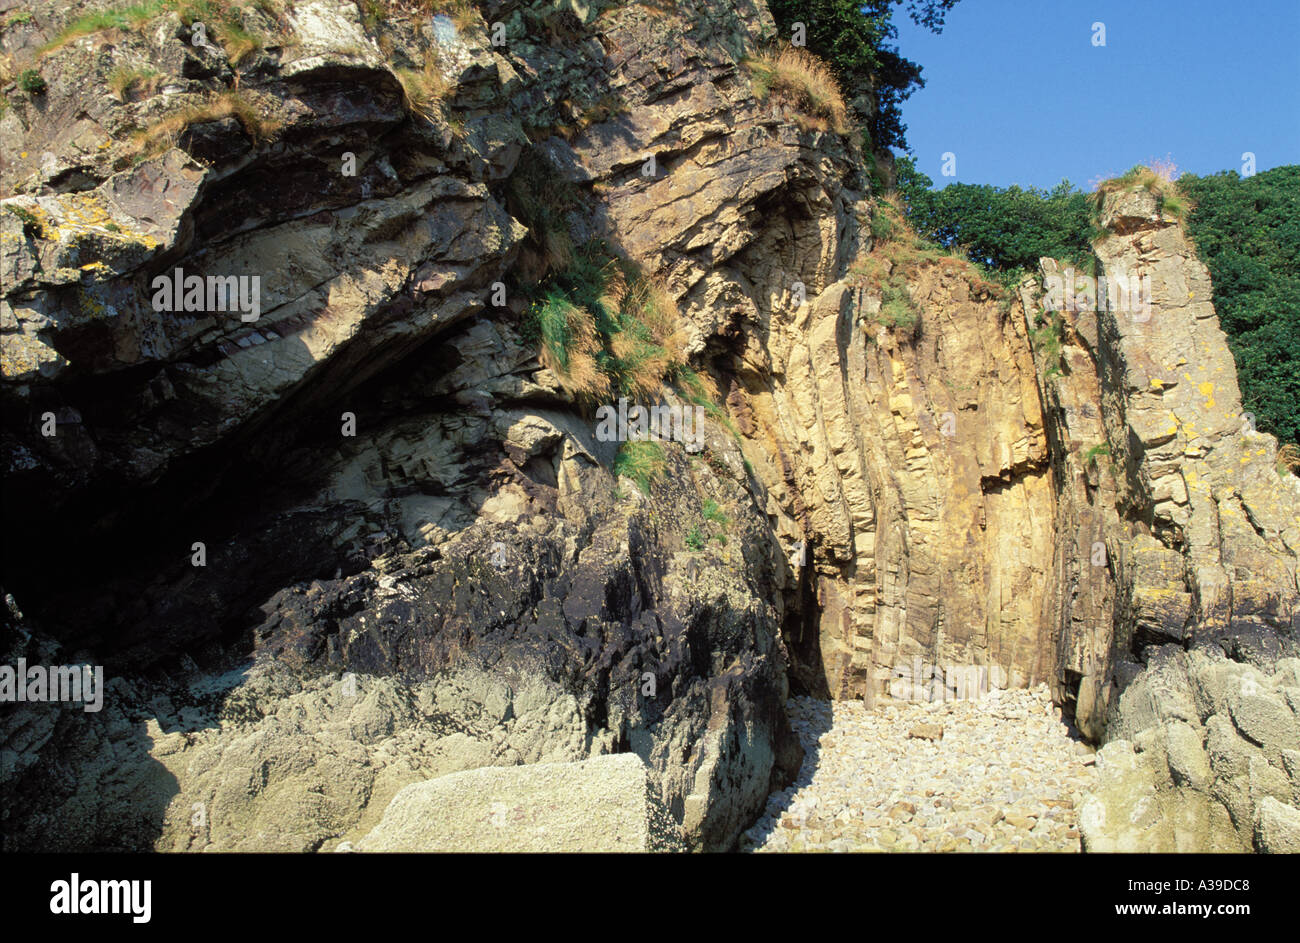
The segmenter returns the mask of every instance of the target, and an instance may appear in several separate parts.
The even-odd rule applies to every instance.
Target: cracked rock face
[[[622,5],[579,19],[544,4],[494,0],[463,24],[395,17],[372,29],[348,1],[308,0],[274,21],[253,11],[267,42],[236,68],[219,50],[192,46],[180,18],[78,38],[44,58],[45,97],[1,115],[0,254],[7,662],[104,664],[111,682],[100,714],[71,705],[6,705],[0,719],[5,847],[313,851],[401,842],[389,804],[406,787],[489,767],[561,764],[635,753],[621,801],[651,847],[730,849],[803,759],[784,712],[788,691],[877,702],[952,697],[946,682],[899,678],[900,666],[998,668],[1009,686],[1046,684],[1105,755],[1103,785],[1080,821],[1089,847],[1288,850],[1296,833],[1296,548],[1300,543],[1300,482],[1275,473],[1276,442],[1242,428],[1235,370],[1210,302],[1210,281],[1177,227],[1141,192],[1107,198],[1101,270],[1150,275],[1154,308],[1145,321],[1106,311],[1063,311],[1058,359],[1039,340],[1040,286],[1005,295],[962,262],[939,255],[880,260],[867,226],[875,199],[856,143],[800,125],[755,97],[742,61],[775,32],[763,4],[678,3],[674,12]],[[665,472],[647,493],[613,471],[618,444],[597,440],[591,417],[540,364],[517,288],[542,269],[516,190],[521,179],[570,185],[582,200],[559,224],[575,244],[600,238],[664,284],[679,308],[685,349],[722,390],[699,453],[665,442]],[[154,283],[176,273],[260,277],[259,312],[158,310]],[[188,124],[168,146],[141,152],[132,134],[236,92],[242,108]],[[56,35],[67,13],[37,2],[31,23],[2,34],[6,54],[26,56]],[[401,81],[435,51],[446,107],[407,110]],[[108,72],[136,60],[158,69],[157,87],[107,94]],[[901,284],[916,322],[889,325],[880,313]],[[527,776],[481,775],[533,802]],[[490,44],[496,21],[512,41]]]
[[[299,3],[238,84],[273,141],[257,140],[242,117],[192,123],[173,148],[134,162],[126,132],[220,89],[230,70],[178,40],[175,31],[94,34],[50,54],[70,80],[50,83],[47,114],[10,113],[28,150],[57,150],[48,166],[8,162],[4,247],[4,449],[15,489],[6,489],[6,514],[32,552],[6,562],[5,583],[25,601],[5,627],[13,656],[102,659],[114,681],[102,715],[31,706],[5,713],[5,840],[14,847],[321,850],[366,836],[401,787],[470,768],[571,762],[614,752],[639,756],[652,803],[679,847],[727,849],[803,756],[783,712],[787,684],[779,602],[768,593],[785,561],[753,496],[738,444],[711,422],[699,455],[667,442],[665,475],[648,495],[610,473],[618,443],[604,443],[519,335],[519,306],[490,307],[490,286],[510,276],[526,228],[507,209],[506,186],[532,130],[575,118],[565,88],[575,65],[626,99],[627,126],[601,132],[638,135],[663,158],[702,137],[671,130],[694,106],[653,101],[716,80],[713,136],[748,93],[735,87],[739,57],[772,28],[764,10],[709,12],[701,29],[674,19],[584,26],[574,45],[522,41],[494,52],[482,20],[440,35],[434,25],[402,19],[385,28],[382,54],[349,2]],[[153,280],[175,273],[261,275],[258,317],[156,310]],[[390,64],[436,49],[457,128],[442,114],[408,116]],[[170,69],[161,97],[81,107],[112,64],[132,54]],[[706,500],[728,511],[724,540],[686,547]],[[525,38],[545,20],[544,8],[508,3],[493,11]],[[43,551],[69,539],[85,541],[86,563],[54,574]],[[80,113],[72,144],[50,115]],[[46,38],[56,30],[52,8],[34,18]],[[564,138],[540,136],[538,153],[559,152]],[[44,412],[56,414],[56,436],[39,435]],[[619,241],[616,225],[581,234]]]
[[[1281,850],[1294,838],[1295,768],[1286,757],[1300,733],[1293,686],[1300,634],[1296,549],[1300,542],[1300,481],[1276,471],[1276,441],[1253,431],[1242,412],[1234,364],[1212,308],[1208,275],[1175,223],[1160,216],[1153,196],[1141,191],[1107,195],[1102,220],[1112,232],[1095,247],[1108,279],[1137,276],[1151,279],[1151,306],[1079,314],[1064,349],[1070,370],[1052,380],[1051,396],[1068,418],[1058,460],[1080,483],[1059,504],[1101,544],[1106,567],[1077,567],[1056,592],[1062,624],[1074,597],[1096,621],[1077,634],[1074,649],[1061,654],[1066,677],[1078,676],[1077,711],[1082,728],[1111,742],[1103,751],[1102,786],[1081,818],[1086,846],[1097,850]],[[1109,449],[1104,472],[1085,470],[1075,447],[1097,432],[1097,414]],[[1100,411],[1085,411],[1088,399],[1100,402]]]

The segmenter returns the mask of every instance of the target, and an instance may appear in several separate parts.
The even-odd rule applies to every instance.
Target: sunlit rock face
[[[729,849],[802,760],[784,711],[789,690],[870,702],[976,696],[984,687],[1046,684],[1089,739],[1118,744],[1083,831],[1094,847],[1286,848],[1295,804],[1297,479],[1276,474],[1276,442],[1243,428],[1233,362],[1213,312],[1209,279],[1180,230],[1143,192],[1107,197],[1098,274],[1149,278],[1149,311],[1066,307],[1054,332],[1041,318],[1058,265],[1008,292],[959,259],[869,234],[878,205],[857,140],[813,129],[756,95],[743,60],[775,35],[764,5],[693,2],[573,13],[538,3],[490,2],[472,17],[366,22],[352,2],[311,0],[278,17],[250,11],[263,45],[235,65],[170,15],[141,30],[98,31],[47,53],[42,108],[19,103],[1,116],[0,274],[7,661],[102,663],[110,680],[102,712],[45,703],[2,708],[5,847],[309,851],[364,844],[402,788],[470,770],[637,754],[620,800],[660,848]],[[547,234],[631,258],[674,299],[690,364],[718,385],[698,451],[671,440],[649,491],[615,472],[619,449],[539,358],[523,288],[543,275],[551,245],[527,221],[529,200],[553,186],[576,194]],[[5,51],[22,59],[55,37],[66,14],[39,2],[30,23],[3,33]],[[124,62],[149,62],[157,74],[110,94],[110,73]],[[251,280],[215,311],[209,279],[230,276]],[[210,109],[175,133],[149,135],[184,109]],[[1133,825],[1132,788],[1151,800]]]

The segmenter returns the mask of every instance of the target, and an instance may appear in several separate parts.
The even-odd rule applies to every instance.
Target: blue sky
[[[962,0],[948,14],[944,31],[936,36],[913,24],[903,8],[895,11],[900,53],[922,65],[926,86],[901,104],[908,141],[920,169],[940,186],[953,182],[1050,187],[1064,177],[1083,190],[1140,162],[1171,156],[1179,170],[1202,174],[1241,168],[1243,151],[1255,153],[1257,171],[1300,162],[1300,0],[1239,0],[1229,3],[1200,0]],[[943,153],[956,155],[956,177],[941,176]],[[1105,23],[1105,47],[1092,46],[1093,22]]]

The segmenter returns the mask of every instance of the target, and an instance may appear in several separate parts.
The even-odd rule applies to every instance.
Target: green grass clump
[[[24,234],[32,238],[45,238],[45,232],[43,223],[36,215],[24,207],[14,204],[6,204],[4,209],[19,220],[22,224]]]
[[[161,76],[158,71],[148,66],[117,66],[108,74],[107,83],[114,97],[124,102],[137,90],[141,90],[150,95],[156,88]]]
[[[1035,319],[1036,327],[1030,331],[1030,335],[1034,351],[1040,354],[1040,358],[1045,365],[1044,379],[1062,374],[1063,320],[1059,313],[1053,311],[1048,318],[1042,313],[1037,314]]]
[[[881,306],[877,314],[868,321],[864,321],[864,330],[872,323],[888,327],[904,338],[915,338],[921,325],[921,313],[912,300],[908,291],[906,277],[901,270],[896,269],[885,284],[881,286],[882,297]]]
[[[139,28],[171,6],[167,0],[146,0],[146,2],[124,8],[93,11],[81,15],[64,26],[51,42],[39,49],[41,56],[54,51],[80,38],[105,30]]]
[[[1163,215],[1182,221],[1190,208],[1189,201],[1179,188],[1176,181],[1177,171],[1170,162],[1156,162],[1156,166],[1136,165],[1118,177],[1107,180],[1098,185],[1094,198],[1093,209],[1094,222],[1099,218],[1107,194],[1144,189],[1157,196],[1157,210]]]
[[[1094,465],[1099,457],[1110,455],[1110,448],[1108,443],[1100,443],[1092,446],[1084,453],[1084,464],[1088,466]]]
[[[572,253],[568,267],[544,280],[525,316],[524,337],[540,341],[542,364],[556,374],[562,387],[580,401],[595,403],[619,395],[653,397],[685,367],[684,338],[678,326],[679,316],[671,297],[663,286],[641,275],[634,263],[614,256],[605,244],[595,241]]]
[[[176,12],[187,27],[199,22],[204,24],[213,40],[221,46],[230,64],[236,67],[265,46],[265,39],[243,26],[242,11],[249,9],[257,9],[274,16],[277,12],[276,4],[270,0],[256,0],[250,3],[232,3],[225,0],[144,0],[130,6],[88,12],[74,19],[63,27],[52,41],[39,50],[40,55],[51,53],[80,38],[111,29],[140,31],[155,18],[167,12]]]
[[[720,508],[716,501],[712,499],[706,499],[703,505],[702,514],[705,520],[725,526],[729,523],[729,518]]]
[[[919,323],[920,318],[911,301],[906,288],[891,285],[885,287],[878,321],[883,324],[892,328],[902,329],[905,333],[914,330]]]
[[[886,241],[894,237],[896,230],[896,225],[889,215],[877,207],[871,218],[870,231],[873,239]]]
[[[666,463],[666,457],[662,444],[652,441],[629,441],[622,444],[616,457],[614,466],[615,477],[630,477],[645,495],[649,495],[652,484],[662,476]]]

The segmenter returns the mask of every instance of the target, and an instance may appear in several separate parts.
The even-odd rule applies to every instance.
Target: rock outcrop
[[[393,799],[379,824],[354,847],[356,851],[371,852],[624,852],[673,851],[679,846],[670,817],[657,803],[641,761],[634,754],[620,754],[564,764],[538,764],[510,767],[485,767],[408,786]]]
[[[523,764],[639,763],[655,824],[605,830],[613,842],[658,847],[658,828],[689,849],[731,849],[803,759],[784,712],[787,691],[867,701],[960,696],[951,668],[1016,688],[1046,683],[1086,737],[1103,744],[1102,787],[1079,816],[1087,847],[1286,850],[1295,844],[1298,479],[1275,472],[1276,442],[1242,427],[1234,366],[1212,307],[1209,279],[1178,227],[1143,190],[1105,198],[1099,270],[1152,278],[1149,318],[1077,304],[1051,319],[1038,283],[1007,293],[964,261],[870,233],[882,208],[858,142],[808,125],[754,93],[745,60],[776,32],[763,3],[592,6],[487,0],[465,16],[372,18],[348,0],[304,0],[242,11],[261,44],[240,54],[193,42],[193,25],[165,11],[141,29],[100,29],[42,53],[72,12],[45,1],[0,37],[5,55],[40,67],[48,88],[1,113],[0,257],[7,660],[99,663],[113,680],[102,713],[43,703],[3,708],[0,777],[6,847],[222,850],[405,847],[413,799],[462,780],[527,783]],[[556,373],[543,367],[527,317],[528,288],[574,246],[597,244],[632,261],[674,299],[690,364],[719,387],[700,451],[665,442],[662,475],[643,492]],[[255,304],[188,306],[154,284],[180,274],[260,279]]]
[[[23,707],[6,714],[5,835],[14,846],[311,850],[365,834],[400,786],[468,768],[637,753],[689,848],[728,848],[802,757],[783,710],[787,679],[778,605],[768,595],[784,560],[752,495],[737,444],[713,422],[697,455],[667,442],[663,480],[646,496],[611,473],[618,443],[603,442],[520,335],[523,300],[512,272],[534,265],[513,210],[522,174],[560,176],[567,143],[555,132],[600,101],[623,99],[599,133],[637,142],[636,168],[604,166],[637,190],[644,153],[657,155],[666,177],[676,153],[703,146],[675,125],[705,114],[680,93],[713,95],[712,134],[737,110],[758,121],[737,60],[772,30],[766,11],[701,8],[701,21],[613,9],[593,26],[542,4],[497,4],[469,23],[402,17],[364,27],[353,3],[313,0],[258,28],[278,39],[233,74],[213,49],[188,47],[189,26],[165,18],[159,30],[97,32],[50,52],[44,104],[5,115],[28,155],[49,149],[53,162],[7,161],[4,271],[6,516],[22,555],[6,560],[5,585],[24,602],[9,649],[101,660],[120,685],[101,717]],[[260,310],[222,313],[157,311],[151,280],[173,273],[261,275]],[[116,101],[101,92],[109,69],[133,56],[170,69],[157,96]],[[407,65],[430,62],[446,92],[442,106],[408,109]],[[127,132],[176,113],[190,116],[173,147],[151,157]],[[62,16],[46,8],[19,37],[26,54],[56,32]],[[705,548],[687,548],[707,501],[728,524]],[[616,224],[573,216],[574,236],[621,240]],[[70,570],[54,575],[45,554],[67,541],[82,548]],[[501,21],[514,41],[493,48],[486,23]],[[586,99],[569,100],[575,73],[591,77]],[[79,771],[51,789],[50,761]],[[55,435],[40,435],[45,412],[55,413]],[[496,282],[513,290],[493,307]]]

